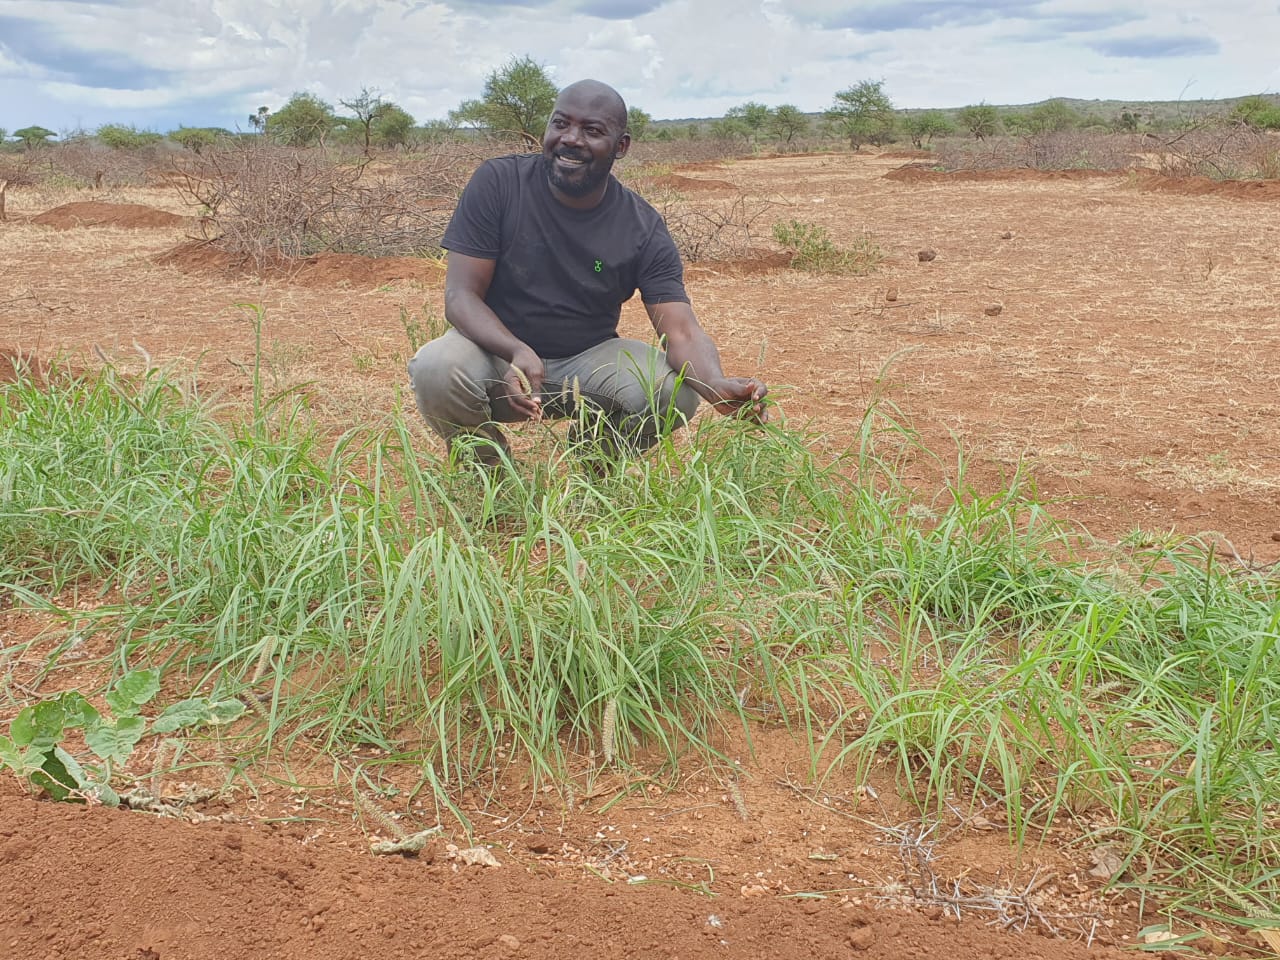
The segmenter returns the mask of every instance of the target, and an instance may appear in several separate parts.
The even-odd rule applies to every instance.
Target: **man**
[[[662,219],[652,207],[610,175],[614,161],[625,156],[630,144],[625,103],[617,92],[603,83],[586,79],[562,90],[546,127],[542,154],[514,155],[484,161],[464,191],[441,244],[448,250],[444,312],[453,329],[421,348],[408,364],[418,408],[429,426],[453,446],[465,434],[482,441],[473,447],[484,462],[498,463],[508,446],[499,424],[570,415],[581,402],[601,410],[614,440],[638,450],[648,448],[665,429],[683,425],[704,398],[720,412],[764,421],[766,386],[757,379],[724,376],[716,347],[698,323],[685,291],[680,257]],[[666,352],[617,334],[621,305],[638,290]]]

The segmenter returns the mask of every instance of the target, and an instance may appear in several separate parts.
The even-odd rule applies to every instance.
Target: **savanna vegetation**
[[[0,651],[1,767],[58,799],[121,803],[198,740],[217,779],[252,779],[254,764],[300,752],[330,760],[335,779],[361,797],[369,782],[350,745],[376,746],[380,764],[409,764],[444,811],[463,789],[485,788],[518,765],[534,789],[568,790],[574,767],[637,769],[656,779],[694,763],[737,777],[724,742],[782,723],[802,746],[812,781],[887,772],[926,822],[957,806],[1004,825],[1013,843],[1032,843],[1060,824],[1116,851],[1114,879],[1188,925],[1274,926],[1280,887],[1280,587],[1275,572],[1225,563],[1211,542],[1153,536],[1110,549],[1060,525],[1024,475],[990,490],[969,483],[964,449],[927,449],[886,400],[872,401],[856,436],[835,443],[785,426],[711,420],[599,475],[560,428],[542,427],[520,468],[495,474],[448,466],[420,449],[403,408],[339,434],[315,418],[302,391],[270,391],[256,365],[248,406],[219,405],[177,374],[22,370],[0,389],[0,582],[4,607],[40,615],[48,629]],[[250,116],[245,133],[186,126],[165,135],[118,124],[63,138],[37,125],[14,131],[0,159],[0,177],[22,186],[167,178],[199,210],[205,238],[260,264],[327,251],[433,257],[457,192],[480,156],[535,145],[557,91],[541,66],[523,57],[493,72],[479,97],[426,125],[367,87],[335,107],[306,92]],[[1112,112],[1060,99],[1024,108],[899,111],[878,80],[839,90],[822,115],[749,101],[708,122],[665,124],[635,105],[628,120],[638,143],[622,174],[665,212],[684,253],[694,261],[772,241],[800,269],[864,276],[883,259],[873,237],[839,248],[822,228],[737,199],[693,199],[668,184],[676,160],[909,144],[939,168],[1125,166],[1140,151],[1166,171],[1224,177],[1278,175],[1275,98],[1251,97],[1206,114],[1173,116],[1137,104]],[[107,648],[96,687],[37,697],[19,663],[30,654],[53,689],[71,653],[91,641]],[[929,460],[949,479],[937,490],[913,487],[904,464]],[[443,327],[434,316],[404,320],[409,349]],[[152,771],[130,764],[140,743],[158,746]],[[261,334],[262,313],[247,306],[238,320]]]

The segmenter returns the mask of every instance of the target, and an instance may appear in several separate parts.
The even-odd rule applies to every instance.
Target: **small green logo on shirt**
[[[594,261],[594,272],[598,273],[602,272],[603,264],[601,260],[598,259]]]

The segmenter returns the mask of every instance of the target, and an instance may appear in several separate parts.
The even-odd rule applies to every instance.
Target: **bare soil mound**
[[[690,171],[723,170],[727,167],[724,160],[701,160],[687,162],[676,165],[676,169],[686,172]]]
[[[353,254],[325,253],[300,259],[274,258],[262,266],[255,265],[251,257],[228,252],[207,241],[195,241],[178,245],[153,259],[158,264],[175,266],[184,273],[230,276],[249,274],[285,279],[303,286],[346,286],[370,289],[397,281],[410,280],[432,285],[442,283],[444,273],[442,265],[430,259],[409,257],[366,257]]]
[[[1137,176],[1136,184],[1142,190],[1189,196],[1210,196],[1234,199],[1280,200],[1280,180],[1215,180],[1205,177],[1181,177],[1149,172],[1081,169],[1061,170],[1040,170],[1024,168],[942,171],[920,164],[908,164],[885,173],[884,179],[901,182],[997,182],[1004,181],[1027,182],[1077,181],[1107,177]]]
[[[71,229],[90,226],[109,226],[133,229],[164,228],[181,225],[186,219],[180,215],[137,204],[121,204],[96,201],[85,201],[65,204],[47,211],[32,218],[31,222],[58,229]]]
[[[1078,181],[1123,175],[1126,171],[1115,171],[1084,169],[1058,170],[1041,170],[1025,168],[943,171],[920,164],[909,164],[884,173],[884,179],[902,182],[998,182],[1002,181],[1031,182]]]
[[[1140,176],[1139,185],[1144,190],[1188,196],[1210,196],[1234,199],[1265,200],[1280,201],[1280,180],[1215,180],[1205,177],[1174,177],[1152,173]]]
[[[723,180],[688,177],[674,174],[655,178],[652,182],[657,187],[681,191],[728,191],[739,192],[740,188],[735,184]]]
[[[738,259],[701,261],[688,264],[685,271],[687,277],[693,278],[715,276],[744,277],[766,274],[789,268],[792,256],[788,252],[780,251],[756,250]]]
[[[32,801],[5,790],[0,798],[0,943],[12,957],[216,958],[222,960],[269,956],[287,960],[345,960],[358,956],[487,958],[686,957],[831,957],[904,958],[948,956],[1044,960],[1118,960],[1123,954],[1035,936],[1005,934],[982,924],[819,901],[761,896],[708,897],[653,884],[630,885],[542,876],[513,863],[498,847],[499,868],[457,866],[440,841],[415,858],[379,857],[339,844],[308,824],[225,822],[216,818],[196,825],[129,811]]]

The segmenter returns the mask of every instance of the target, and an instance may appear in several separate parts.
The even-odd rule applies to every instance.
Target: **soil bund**
[[[33,217],[30,222],[62,230],[94,226],[107,226],[132,229],[148,229],[173,227],[186,223],[187,217],[138,204],[121,204],[98,201],[84,201],[64,204]]]
[[[909,183],[924,182],[1029,182],[1078,181],[1123,175],[1125,171],[1112,171],[1083,169],[1061,170],[1042,170],[1023,168],[942,171],[920,164],[909,164],[884,173],[884,179]]]
[[[788,269],[791,264],[792,256],[790,252],[758,249],[749,251],[741,257],[735,259],[694,261],[685,264],[685,278],[695,278],[713,276],[747,277],[772,273]]]
[[[654,186],[679,191],[724,191],[741,192],[738,186],[730,182],[717,179],[706,179],[673,174],[657,177],[650,181]]]
[[[1127,954],[1028,934],[1001,933],[976,918],[964,921],[804,899],[731,895],[712,898],[656,884],[626,884],[538,875],[496,848],[500,867],[458,867],[439,843],[416,857],[375,857],[316,833],[312,825],[209,821],[197,825],[137,812],[29,800],[0,789],[0,948],[11,957],[125,957],[149,960],[238,960],[270,956],[282,960],[348,960],[353,957],[419,958],[428,957],[576,960],[607,955],[623,957],[826,958],[855,956],[883,960],[941,956],[1006,960],[1119,960]]]
[[[1090,169],[1044,170],[1024,168],[942,171],[920,164],[908,164],[885,173],[884,178],[894,181],[912,183],[981,182],[1033,182],[1078,181],[1102,178],[1133,178],[1137,189],[1187,196],[1206,196],[1253,200],[1280,200],[1280,180],[1216,180],[1206,177],[1181,177],[1140,170],[1094,170]]]
[[[416,281],[429,285],[439,285],[444,279],[443,265],[433,260],[411,257],[367,257],[354,254],[324,253],[297,259],[275,256],[258,265],[250,256],[225,251],[208,241],[193,241],[181,244],[155,257],[154,262],[161,265],[172,265],[183,273],[229,276],[251,275],[285,279],[304,286],[345,286],[372,288],[397,281]]]

